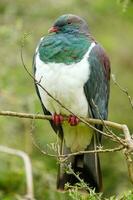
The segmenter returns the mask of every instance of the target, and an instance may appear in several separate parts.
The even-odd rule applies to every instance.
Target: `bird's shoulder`
[[[99,70],[100,66],[104,72],[105,78],[106,76],[107,81],[110,80],[110,61],[108,56],[106,52],[102,46],[98,43],[96,41],[96,44],[94,48],[92,50],[90,54],[89,61],[93,67],[97,69],[97,72],[100,72],[100,68]]]

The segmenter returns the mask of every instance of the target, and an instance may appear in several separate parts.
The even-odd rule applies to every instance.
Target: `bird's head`
[[[63,33],[80,33],[87,34],[88,32],[88,26],[84,19],[83,19],[78,16],[71,14],[65,14],[67,15],[63,15],[58,18],[57,19],[54,23],[52,27],[49,29],[49,33],[54,33],[52,32],[58,33],[62,32]]]

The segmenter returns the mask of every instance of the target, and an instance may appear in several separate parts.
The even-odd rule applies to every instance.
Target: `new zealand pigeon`
[[[41,39],[36,49],[33,61],[35,78],[53,97],[59,101],[74,114],[71,114],[53,99],[35,82],[36,89],[45,115],[52,115],[52,120],[50,120],[51,126],[58,135],[61,140],[61,152],[65,154],[76,152],[83,150],[94,150],[101,144],[101,135],[83,123],[79,123],[78,116],[82,117],[86,117],[107,119],[108,111],[109,88],[110,72],[110,62],[103,48],[94,39],[91,35],[87,24],[83,19],[78,16],[71,14],[67,14],[59,17],[49,30],[49,34]],[[71,164],[72,168],[75,173],[79,173],[79,175],[91,188],[95,188],[95,191],[99,192],[102,188],[102,178],[98,153],[87,153],[89,154],[76,155],[71,157],[67,160],[67,164]],[[72,185],[78,182],[77,178],[72,174],[68,174],[64,169],[66,165],[60,164],[58,172],[57,183],[57,189],[64,189],[65,184],[68,182]],[[64,115],[68,117],[68,122],[62,120]],[[96,128],[102,130],[103,127],[97,125]]]

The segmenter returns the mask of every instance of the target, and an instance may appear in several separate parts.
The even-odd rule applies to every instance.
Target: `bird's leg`
[[[52,120],[55,125],[59,125],[62,124],[63,120],[63,116],[60,114],[56,114],[55,112],[52,116]]]
[[[72,126],[76,126],[79,122],[80,121],[76,116],[72,115],[70,115],[68,119],[68,123]]]

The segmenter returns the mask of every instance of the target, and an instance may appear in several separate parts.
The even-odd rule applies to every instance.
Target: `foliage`
[[[133,4],[133,1],[132,0],[119,0],[118,2],[123,4],[123,12],[126,12],[128,5],[129,7],[132,2]]]
[[[24,58],[27,65],[31,70],[33,52],[40,37],[45,34],[56,18],[60,15],[66,13],[72,13],[77,14],[83,17],[88,21],[91,31],[94,36],[106,49],[111,60],[112,68],[112,73],[114,73],[119,83],[128,90],[132,97],[133,91],[132,83],[133,65],[132,53],[133,47],[132,41],[133,29],[132,23],[133,19],[133,7],[131,1],[126,4],[126,0],[122,1],[122,4],[116,0],[109,1],[105,0],[56,0],[27,0],[9,0],[1,0],[0,5],[0,64],[1,68],[0,73],[0,100],[1,110],[10,110],[36,113],[41,112],[41,108],[35,93],[34,85],[32,81],[22,68],[20,57],[20,41],[24,33],[30,33],[30,37],[25,45]],[[55,160],[43,155],[33,147],[30,135],[31,129],[35,137],[42,149],[47,149],[47,144],[55,141],[56,137],[52,130],[47,122],[40,121],[36,121],[34,131],[30,120],[22,120],[0,117],[0,139],[2,144],[26,151],[31,156],[33,168],[35,191],[35,196],[37,200],[53,200],[57,199],[62,200],[81,199],[81,193],[78,192],[78,186],[74,186],[69,192],[63,193],[57,192],[55,187],[56,183],[57,164]],[[103,171],[104,183],[104,197],[111,200],[118,199],[124,200],[129,199],[133,199],[132,188],[128,179],[126,165],[120,153],[101,154],[101,162]],[[0,200],[16,200],[25,194],[25,179],[22,167],[22,163],[15,158],[0,153]],[[109,115],[110,120],[127,124],[132,132],[133,128],[132,120],[133,116],[128,100],[124,94],[111,82],[111,89]],[[109,141],[103,141],[105,146],[113,146]],[[124,5],[127,5],[125,11],[123,13]],[[91,196],[87,196],[88,200]]]

